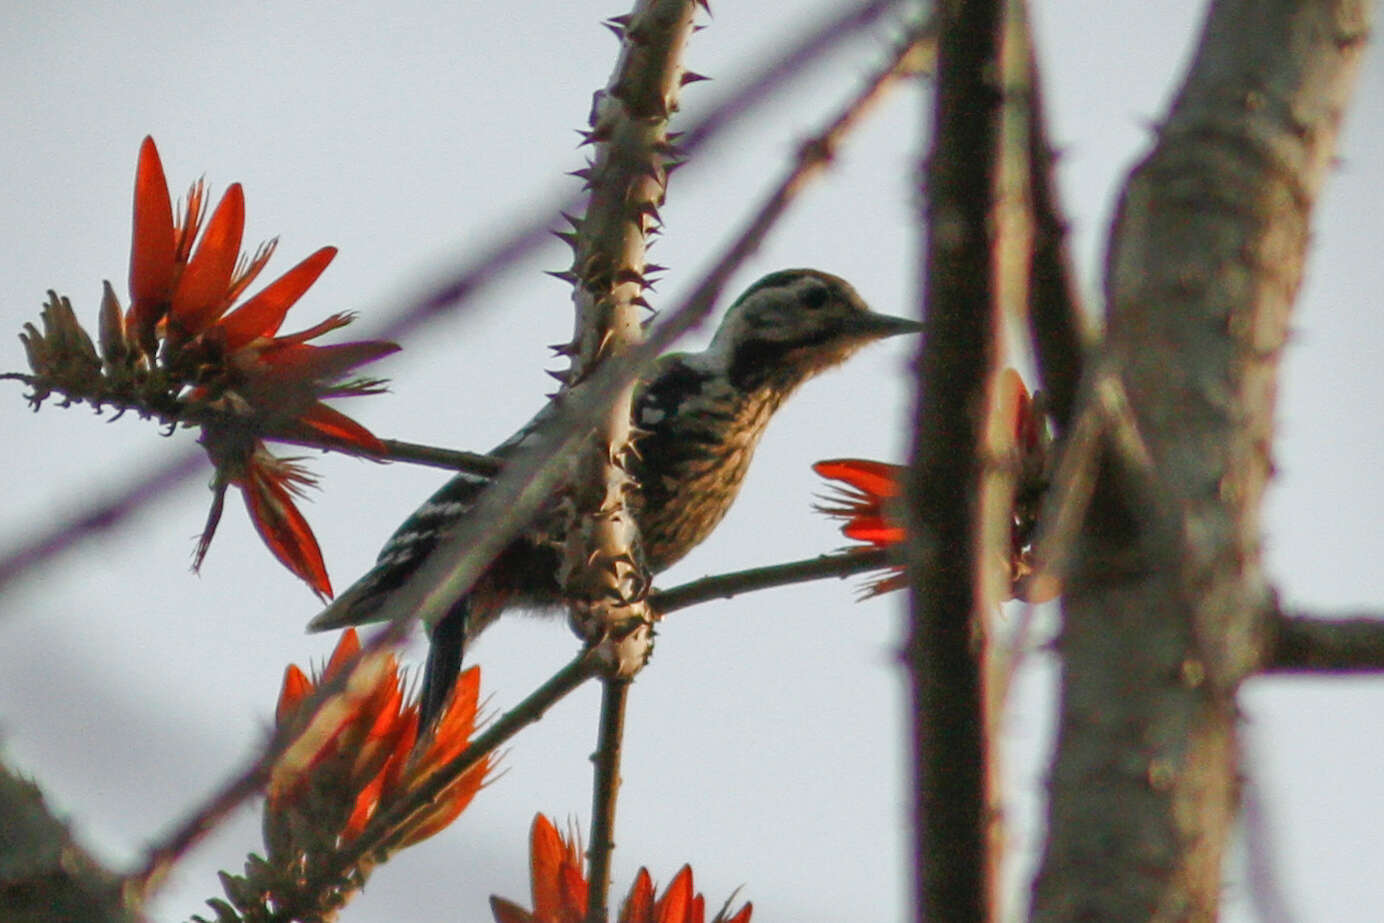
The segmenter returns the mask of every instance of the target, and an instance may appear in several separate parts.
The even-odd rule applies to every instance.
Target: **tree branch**
[[[591,758],[594,764],[592,821],[588,852],[588,897],[587,920],[596,923],[606,923],[609,917],[608,898],[613,851],[615,847],[614,834],[617,799],[621,780],[620,770],[626,706],[632,679],[608,676],[603,678],[601,707],[597,749]]]
[[[1061,206],[1056,174],[1056,158],[1049,139],[1036,53],[1029,43],[1027,86],[1030,198],[1035,231],[1030,274],[1028,317],[1042,389],[1048,395],[1048,406],[1059,429],[1065,432],[1071,425],[1086,352],[1090,339],[1078,281],[1068,245],[1068,226]]]
[[[1331,162],[1341,118],[1364,43],[1370,3],[1329,0],[1217,0],[1211,7],[1194,61],[1149,154],[1132,172],[1122,195],[1108,250],[1106,269],[1107,341],[1098,362],[1125,422],[1101,427],[1103,443],[1085,492],[1089,496],[1063,584],[1062,697],[1048,812],[1048,841],[1033,893],[1032,920],[1216,919],[1222,889],[1222,861],[1239,804],[1236,689],[1265,661],[1268,586],[1260,567],[1260,506],[1271,472],[1269,453],[1277,370],[1307,247],[1311,209]]]
[[[760,567],[706,577],[664,590],[655,590],[649,594],[649,605],[661,616],[714,599],[731,598],[742,593],[812,581],[830,577],[841,578],[887,567],[894,563],[890,552],[882,549],[860,549],[819,556],[798,561]]]
[[[990,919],[991,884],[988,873],[985,721],[981,670],[974,639],[981,615],[976,590],[979,561],[976,532],[983,466],[980,456],[988,384],[996,361],[999,308],[994,276],[995,221],[1002,100],[994,79],[1000,72],[1002,0],[964,3],[939,3],[938,77],[932,131],[933,149],[924,165],[927,233],[924,342],[919,360],[918,407],[912,463],[906,491],[909,572],[912,588],[912,617],[907,649],[913,693],[915,920],[978,923]]]
[[[1270,674],[1297,673],[1313,674],[1332,673],[1375,673],[1384,671],[1384,613],[1325,618],[1299,613],[1278,613],[1272,617],[1270,633],[1271,638],[1263,671]]]

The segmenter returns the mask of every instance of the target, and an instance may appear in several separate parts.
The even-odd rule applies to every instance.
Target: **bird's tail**
[[[461,668],[471,606],[468,598],[462,597],[433,628],[430,635],[430,648],[424,674],[420,705],[420,729],[429,727],[442,711],[454,687]]]

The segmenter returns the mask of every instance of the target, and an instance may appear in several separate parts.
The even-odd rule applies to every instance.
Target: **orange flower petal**
[[[275,719],[276,723],[282,725],[297,708],[303,699],[316,687],[297,665],[290,664],[286,669],[276,709]]]
[[[242,490],[251,519],[267,546],[289,570],[307,583],[320,597],[330,598],[333,594],[320,549],[306,520],[296,506],[282,478],[251,460],[249,485],[242,485]]]
[[[724,923],[750,923],[753,907],[752,903],[747,903],[733,916],[725,920]]]
[[[136,321],[153,322],[146,316],[155,306],[167,302],[174,277],[176,243],[171,202],[166,179],[153,137],[146,137],[140,147],[135,185],[129,287]]]
[[[302,334],[277,338],[258,355],[258,362],[269,368],[269,373],[282,379],[305,382],[336,380],[352,369],[399,350],[398,344],[385,341],[361,341],[320,347],[305,344],[295,339]]]
[[[385,785],[384,771],[383,770],[358,792],[352,812],[341,832],[342,841],[348,842],[358,837],[378,808]]]
[[[282,324],[287,312],[317,280],[338,252],[335,247],[324,247],[308,257],[224,318],[220,325],[225,332],[228,349],[234,351],[258,337],[275,335]]]
[[[654,900],[654,891],[651,878],[646,868],[641,867],[638,872],[622,908],[618,923],[649,923],[653,920]]]
[[[461,754],[468,744],[474,725],[479,698],[480,676],[479,668],[472,666],[458,676],[445,709],[440,718],[435,722],[422,763],[430,767],[437,767],[448,762]]]
[[[588,891],[581,867],[568,862],[559,869],[560,877],[559,883],[566,919],[570,919],[573,923],[579,923],[584,918],[588,899]]]
[[[540,814],[535,817],[531,830],[531,894],[533,901],[533,916],[540,921],[557,921],[562,908],[562,897],[560,891],[560,868],[566,857],[566,847],[556,829],[546,816]]]
[[[880,547],[902,543],[907,536],[903,527],[891,525],[878,516],[862,515],[847,523],[841,530],[845,536],[857,541],[868,542]]]
[[[245,217],[243,188],[236,182],[227,189],[211,217],[192,257],[179,280],[172,299],[171,316],[185,334],[198,334],[218,318],[226,306],[226,297],[239,257]]]
[[[381,441],[362,425],[345,415],[325,404],[317,402],[299,415],[294,422],[300,424],[317,435],[326,439],[348,445],[354,445],[376,454],[385,454],[387,450]]]
[[[331,678],[349,662],[358,656],[360,649],[359,637],[355,628],[348,628],[343,633],[332,653],[323,671],[323,679]]]
[[[684,865],[669,885],[656,907],[654,919],[659,923],[689,923],[689,915],[692,909],[693,897],[692,870],[689,865]],[[696,923],[702,923],[699,918]]]
[[[898,480],[904,467],[865,459],[838,459],[815,462],[812,469],[821,476],[845,482],[876,498],[897,496],[902,491]]]

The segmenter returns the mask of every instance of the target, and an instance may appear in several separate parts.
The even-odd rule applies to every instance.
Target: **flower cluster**
[[[66,300],[52,293],[41,318],[42,330],[29,323],[21,335],[33,375],[17,376],[30,384],[35,407],[55,391],[68,403],[83,401],[160,419],[169,425],[200,426],[200,440],[216,468],[213,509],[197,548],[193,567],[199,565],[218,524],[226,488],[240,487],[256,529],[279,560],[323,598],[332,592],[318,544],[292,498],[314,482],[294,460],[275,458],[264,445],[266,439],[310,444],[380,456],[386,449],[369,431],[322,400],[380,392],[381,380],[349,377],[353,369],[399,349],[394,343],[370,341],[318,346],[308,342],[351,322],[353,315],[341,312],[299,333],[278,335],[287,313],[334,259],[335,247],[319,249],[252,297],[234,306],[274,254],[276,240],[262,245],[248,258],[240,253],[246,209],[241,185],[232,183],[206,220],[207,193],[201,180],[193,184],[176,214],[155,143],[147,137],[140,148],[135,185],[128,310],[123,310],[112,286],[107,282],[99,316],[99,353]]]
[[[531,884],[533,908],[530,912],[503,898],[491,897],[491,905],[496,923],[582,923],[586,916],[587,892],[588,885],[582,870],[582,849],[576,836],[563,837],[549,819],[539,814],[531,826]],[[685,865],[659,896],[645,867],[640,869],[618,917],[619,923],[705,923],[705,898],[695,892],[691,868]],[[753,906],[748,902],[732,915],[728,904],[713,918],[712,923],[750,923]]]
[[[276,725],[297,730],[295,742],[273,768],[267,794],[265,829],[272,853],[295,842],[308,830],[313,839],[333,847],[355,839],[373,816],[409,795],[466,748],[475,729],[480,680],[479,667],[468,668],[459,677],[446,706],[420,739],[419,703],[405,700],[402,678],[393,655],[380,654],[354,668],[344,691],[324,706],[305,714],[301,706],[324,681],[332,679],[359,656],[360,645],[354,628],[343,634],[321,676],[312,680],[294,664],[287,667],[276,711]],[[486,758],[464,773],[390,840],[390,850],[413,845],[446,827],[463,811],[482,785],[489,763]]]
[[[340,850],[357,840],[373,818],[408,800],[467,748],[475,728],[480,682],[479,667],[462,672],[444,709],[432,726],[420,732],[418,703],[406,700],[403,680],[393,655],[381,653],[362,660],[355,629],[345,632],[320,676],[311,678],[295,665],[287,667],[276,710],[276,727],[294,739],[270,771],[263,821],[266,857],[251,856],[243,876],[222,875],[231,904],[212,902],[221,920],[257,919],[259,910],[272,906],[286,918],[313,918],[343,904],[363,883],[372,865],[392,852],[414,844],[442,830],[460,815],[481,787],[491,764],[487,756],[468,769],[395,829],[386,832],[360,860],[341,868]],[[342,678],[345,688],[313,709],[303,707],[327,681]]]
[[[1001,374],[999,395],[991,441],[993,450],[1013,456],[1015,483],[1007,561],[1010,597],[1040,603],[1056,596],[1057,588],[1048,580],[1035,580],[1032,544],[1042,497],[1047,485],[1050,441],[1041,409],[1015,370],[1007,369]],[[906,467],[866,459],[835,459],[816,462],[812,469],[823,478],[841,482],[817,509],[827,515],[845,521],[840,530],[848,538],[886,549],[904,542],[906,535],[898,505]],[[870,596],[902,588],[908,584],[901,567],[895,567],[865,588]]]

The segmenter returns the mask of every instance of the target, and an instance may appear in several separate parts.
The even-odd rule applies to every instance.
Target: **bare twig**
[[[656,590],[649,595],[649,604],[660,616],[714,599],[733,597],[742,593],[833,577],[841,578],[890,566],[892,559],[889,551],[882,549],[858,549],[820,556],[793,562],[754,568],[706,577],[664,590]]]
[[[1263,669],[1266,673],[1339,673],[1384,671],[1384,613],[1364,614],[1345,617],[1321,618],[1300,613],[1275,613],[1271,623],[1271,642]]]
[[[592,757],[594,765],[592,821],[588,853],[588,894],[587,923],[605,923],[608,919],[608,894],[611,876],[611,860],[615,844],[613,839],[618,791],[621,782],[620,769],[626,704],[632,679],[606,676],[604,680],[597,750]]]
[[[1048,398],[1048,406],[1060,431],[1065,432],[1071,424],[1087,346],[1086,318],[1067,235],[1068,227],[1061,206],[1056,177],[1056,158],[1049,140],[1036,54],[1030,43],[1027,93],[1030,197],[1035,232],[1030,273],[1028,318],[1042,387]]]

